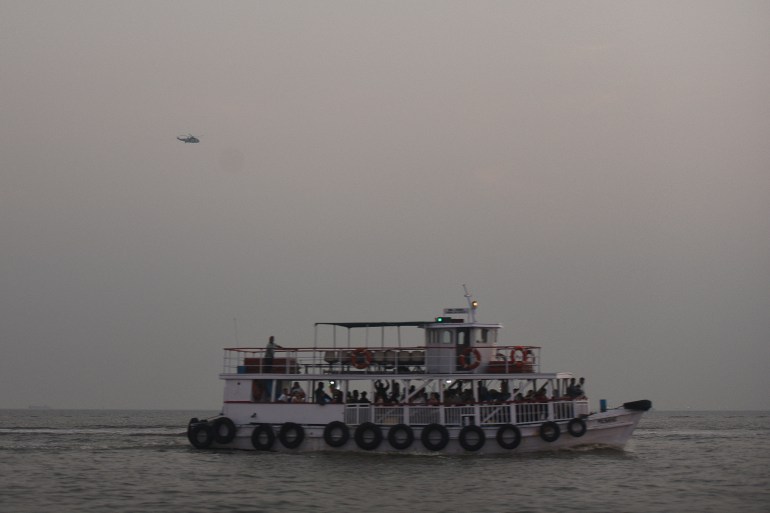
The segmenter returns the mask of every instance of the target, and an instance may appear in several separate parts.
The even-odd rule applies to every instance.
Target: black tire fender
[[[270,450],[274,444],[276,436],[271,425],[263,423],[256,426],[252,432],[251,439],[252,446],[257,450]],[[262,441],[262,435],[265,435],[265,442]]]
[[[214,440],[219,444],[228,444],[236,437],[237,428],[232,420],[227,417],[219,417],[212,423],[212,427],[214,435]]]
[[[340,447],[346,444],[350,437],[350,431],[347,425],[340,421],[333,421],[325,426],[323,436],[326,443],[332,447]],[[340,431],[340,436],[335,436],[335,432]]]
[[[380,427],[373,423],[369,422],[364,422],[357,427],[354,436],[356,443],[361,449],[368,450],[373,450],[377,448],[383,440],[383,436]],[[367,440],[366,437],[367,432],[371,432],[373,436],[372,440]]]
[[[304,428],[300,425],[292,422],[286,422],[281,427],[278,434],[278,439],[284,447],[291,449],[299,447],[303,441],[305,436]]]
[[[191,424],[188,428],[188,439],[193,446],[199,449],[204,449],[209,447],[214,441],[214,432],[211,425],[206,422],[199,422],[195,424]]]
[[[512,450],[518,447],[521,442],[522,436],[519,428],[512,424],[504,424],[498,428],[496,435],[496,439],[499,446],[508,450]],[[507,442],[507,432],[513,432],[513,440]]]
[[[394,449],[403,450],[411,446],[414,440],[414,434],[412,428],[405,424],[396,424],[389,429],[387,437],[390,444]],[[405,437],[406,438],[400,439],[399,434],[400,432],[404,433]]]
[[[478,451],[485,445],[486,437],[482,428],[475,425],[467,425],[462,428],[459,434],[459,438],[458,439],[461,446],[468,451]],[[468,434],[474,434],[477,438],[476,442],[472,443],[468,441]]]
[[[439,451],[445,448],[449,441],[449,434],[447,428],[441,424],[433,423],[424,427],[421,434],[421,440],[424,447],[429,450],[434,451]],[[431,441],[431,436],[434,432],[438,432],[442,438],[437,442]]]
[[[581,437],[585,434],[587,430],[587,426],[585,421],[581,418],[574,418],[569,421],[567,427],[568,431],[572,436],[577,437]]]
[[[542,439],[547,442],[552,442],[556,441],[559,437],[561,433],[560,427],[555,422],[551,421],[547,421],[542,424],[539,429],[539,434]]]

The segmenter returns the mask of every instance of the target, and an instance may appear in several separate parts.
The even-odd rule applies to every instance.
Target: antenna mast
[[[465,293],[464,296],[468,304],[468,309],[471,323],[476,323],[476,318],[475,314],[478,307],[478,301],[474,300],[472,295],[469,293],[467,288],[465,284],[462,284]]]

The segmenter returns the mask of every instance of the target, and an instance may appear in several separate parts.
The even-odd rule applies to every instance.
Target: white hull
[[[439,452],[443,454],[514,454],[586,448],[603,448],[622,449],[628,441],[644,412],[621,408],[602,413],[595,413],[584,417],[587,430],[580,436],[573,436],[568,430],[568,422],[559,422],[560,436],[550,443],[539,436],[541,423],[518,425],[521,435],[521,442],[513,449],[507,449],[498,444],[496,437],[499,426],[492,425],[481,427],[486,438],[479,449],[469,450],[460,445],[459,437],[462,426],[446,426],[449,436],[448,444],[439,451],[427,449],[420,440],[424,426],[411,426],[415,440],[405,449],[394,448],[388,441],[388,432],[392,425],[379,425],[383,439],[376,448],[366,449],[359,447],[355,439],[355,426],[350,426],[350,437],[345,444],[339,447],[332,447],[324,440],[324,429],[328,423],[302,423],[302,417],[307,418],[307,409],[339,410],[338,405],[277,405],[283,411],[285,422],[293,422],[301,426],[304,432],[304,439],[298,448],[288,448],[283,445],[278,436],[283,423],[268,423],[276,437],[268,451],[298,453],[325,451],[377,453],[432,454]],[[251,421],[238,424],[234,439],[228,444],[212,443],[211,447],[221,449],[256,450],[250,436],[259,423]]]

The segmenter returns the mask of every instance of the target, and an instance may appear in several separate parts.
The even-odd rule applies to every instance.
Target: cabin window
[[[453,339],[452,332],[451,330],[442,330],[440,333],[440,343],[445,344],[451,344],[453,343]]]
[[[458,336],[457,343],[458,346],[468,346],[469,344],[469,330],[467,329],[462,329],[457,332]]]

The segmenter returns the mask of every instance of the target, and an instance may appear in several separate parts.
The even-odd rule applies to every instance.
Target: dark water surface
[[[770,512],[770,412],[648,412],[625,451],[598,450],[527,455],[463,457],[319,453],[300,455],[230,451],[199,451],[190,447],[183,432],[189,418],[215,413],[196,411],[0,410],[0,512],[74,511],[83,512],[185,511],[272,512],[504,512],[576,511],[613,512]]]

